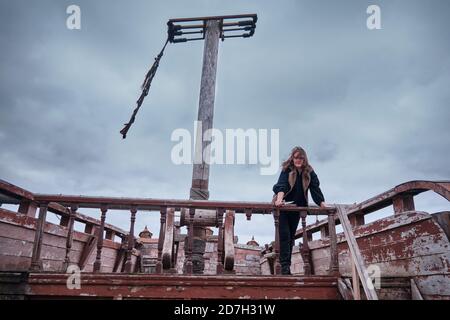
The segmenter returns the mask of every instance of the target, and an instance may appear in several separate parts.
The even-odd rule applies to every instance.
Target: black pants
[[[296,212],[280,211],[279,226],[280,252],[280,262],[282,269],[282,273],[286,273],[290,272],[292,250],[294,245],[294,241],[295,233],[297,229],[299,223],[300,217],[300,213]]]

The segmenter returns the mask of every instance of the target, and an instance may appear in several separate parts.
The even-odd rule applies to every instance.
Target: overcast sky
[[[175,143],[169,139],[176,128],[184,128],[192,132],[197,115],[203,47],[202,41],[168,45],[150,91],[125,141],[119,133],[135,105],[144,76],[166,39],[166,21],[171,18],[252,13],[258,14],[256,33],[252,38],[230,39],[219,43],[219,52],[214,127],[220,129],[280,129],[280,161],[284,160],[294,145],[304,146],[320,181],[327,203],[353,203],[365,200],[409,180],[449,180],[450,137],[448,127],[450,116],[450,1],[382,1],[378,0],[330,1],[100,1],[26,1],[0,0],[0,178],[34,192],[110,196],[188,199],[192,175],[192,165],[173,165],[170,156]],[[210,173],[210,200],[269,201],[278,175],[260,176],[260,165],[214,165]],[[253,236],[262,244],[273,240],[273,223],[270,215],[247,222],[243,217],[236,220],[236,233],[243,244]],[[425,194],[417,197],[416,209],[430,212],[448,209],[448,202],[438,196]],[[381,7],[381,30],[368,30],[366,8],[373,3]],[[81,9],[81,30],[68,30],[66,7],[76,3]],[[159,217],[156,213],[140,213],[137,219],[138,232],[146,224],[157,234]],[[124,212],[108,215],[107,221],[128,230],[129,216]]]

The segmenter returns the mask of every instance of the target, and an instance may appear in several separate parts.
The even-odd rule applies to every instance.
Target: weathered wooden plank
[[[81,270],[85,269],[86,266],[90,256],[91,256],[95,249],[97,244],[97,236],[93,235],[86,243],[81,253],[80,258],[78,262],[78,264]]]
[[[30,287],[30,294],[35,296],[54,295],[69,297],[82,295],[103,298],[119,296],[126,298],[160,298],[183,299],[189,298],[204,299],[233,298],[260,299],[274,298],[305,299],[340,299],[336,278],[308,277],[252,277],[248,276],[237,278],[226,276],[221,277],[201,276],[192,277],[172,275],[168,277],[153,275],[130,277],[123,277],[124,274],[98,274],[103,277],[94,277],[90,274],[85,274],[82,279],[81,290],[69,290],[66,285],[66,275],[46,274],[32,274],[29,279]]]
[[[197,226],[217,226],[218,220],[217,212],[216,210],[208,209],[197,209],[195,210],[194,221],[194,225]],[[187,226],[189,223],[189,211],[184,208],[181,210],[180,217],[180,226]]]
[[[190,218],[188,228],[187,247],[185,247],[185,259],[185,273],[189,275],[193,273],[193,263],[192,259],[193,251],[194,226],[194,222],[195,208],[190,208],[189,211]]]
[[[313,274],[313,269],[312,262],[310,258],[310,249],[308,244],[309,240],[308,233],[304,233],[303,236],[303,243],[302,247],[301,252],[303,259],[303,263],[304,273],[305,275],[309,275]],[[300,214],[301,220],[301,224],[303,228],[306,228],[306,222],[307,212],[303,210]]]
[[[34,200],[33,194],[29,191],[12,184],[4,180],[0,179],[0,191],[2,194],[6,194],[13,197],[17,199],[25,199],[30,201]],[[20,202],[15,202],[18,203]]]
[[[357,273],[355,262],[351,255],[350,256],[351,265],[352,275],[352,281],[353,295],[355,300],[361,300],[360,284],[360,280]]]
[[[37,208],[37,203],[32,201],[26,200],[21,200],[20,203],[18,210],[18,212],[26,215],[33,218],[36,216]]]
[[[341,295],[344,300],[354,300],[353,294],[351,290],[351,287],[350,289],[342,278],[338,278],[338,288]]]
[[[337,239],[335,225],[335,218],[334,214],[330,214],[328,217],[328,231],[330,246],[330,260],[329,271],[330,275],[334,275],[337,276],[339,272],[339,265],[337,247]],[[314,260],[313,262],[313,267],[314,265]]]
[[[224,268],[228,271],[232,271],[234,266],[235,252],[233,238],[234,240],[234,221],[235,215],[234,211],[227,210],[225,215],[224,234]]]
[[[422,293],[421,295],[420,291],[417,286],[415,282],[414,278],[412,278],[410,279],[411,287],[411,299],[414,300],[423,300]]]
[[[207,136],[204,140],[205,134],[210,133],[213,126],[214,108],[216,84],[216,77],[220,31],[220,20],[207,20],[205,27],[205,38],[203,56],[202,74],[200,88],[199,106],[197,119],[199,124],[196,134],[195,152],[193,168],[192,183],[190,193],[190,199],[209,199],[208,185],[209,181],[209,163],[211,150],[208,146],[211,142]]]
[[[4,266],[6,265],[10,266],[10,263],[5,263],[4,260],[10,259],[11,255],[15,255],[19,254],[27,257],[31,257],[32,253],[33,242],[27,240],[13,239],[4,237],[0,237],[0,243],[2,247],[2,251],[0,255],[0,267],[5,270]],[[56,261],[63,261],[65,253],[65,239],[61,237],[45,233],[43,237],[42,246],[42,258],[45,259],[50,258]],[[0,229],[5,228],[9,236],[14,236],[25,239],[32,239],[33,237],[34,231],[16,226],[11,226],[11,228],[7,225],[0,223]],[[86,242],[77,241],[77,232],[74,232],[74,241],[71,249],[69,253],[70,261],[77,262],[81,255],[81,252]],[[106,253],[106,256],[111,255],[115,256],[114,252],[116,249],[118,244],[108,241],[105,246],[112,247],[113,253]],[[82,238],[86,238],[84,234],[80,234]],[[60,271],[61,263],[58,269],[55,270]]]
[[[432,216],[433,220],[442,228],[448,239],[450,239],[450,211],[446,211],[442,212],[434,213]]]
[[[423,275],[415,276],[414,279],[417,286],[420,292],[424,299],[427,299],[427,296],[434,296],[438,295],[443,298],[450,299],[450,273],[440,273],[442,274],[427,275],[427,276]]]
[[[34,242],[35,228],[35,221],[30,221],[32,218],[27,217],[29,221],[25,224],[21,224],[11,223],[11,221],[6,221],[0,218],[0,232],[1,236],[28,241]],[[58,247],[61,242],[61,246],[65,246],[65,239],[67,231],[64,227],[46,222],[44,231],[46,235],[53,235],[57,237],[52,240],[58,241]],[[74,230],[74,240],[85,241],[88,239],[88,235]]]
[[[5,258],[0,259],[0,270],[5,271],[28,271],[31,265],[31,256],[29,257],[19,256],[7,255],[9,256],[4,256]]]
[[[156,267],[156,273],[162,273],[162,253],[164,244],[165,232],[166,215],[167,209],[166,207],[162,207],[160,210],[160,227],[158,243],[158,257]]]
[[[80,208],[100,208],[103,204],[107,203],[110,210],[127,210],[134,206],[139,210],[158,211],[163,207],[171,206],[178,210],[181,208],[209,209],[215,209],[220,208],[233,210],[237,213],[245,213],[248,208],[252,208],[252,214],[268,214],[276,208],[269,202],[239,201],[190,200],[168,199],[134,198],[104,197],[75,196],[71,195],[55,195],[35,194],[35,200],[42,202],[48,201],[53,202],[57,202],[63,205],[69,205],[73,203],[78,204]],[[285,205],[282,210],[297,212],[300,210],[307,210],[310,215],[328,215],[328,213],[336,211],[334,207],[323,208],[317,207],[298,207],[294,205]]]
[[[367,248],[373,249],[378,246],[385,246],[389,247],[403,241],[409,241],[402,244],[406,248],[413,246],[419,249],[424,246],[419,244],[424,244],[426,248],[429,244],[434,243],[446,249],[448,241],[446,239],[438,225],[430,219],[428,214],[425,219],[423,213],[418,213],[418,217],[411,217],[411,214],[408,214],[410,219],[405,220],[401,223],[397,223],[398,221],[393,224],[389,222],[390,218],[383,219],[377,222],[378,228],[370,227],[372,233],[367,232],[367,226],[362,226],[355,229],[355,236],[363,252]],[[313,250],[328,246],[330,241],[326,240],[315,240],[310,243],[310,248]],[[345,242],[343,234],[338,234],[338,243],[341,244]],[[418,245],[414,245],[414,242],[418,242]]]
[[[224,231],[223,220],[224,210],[219,208],[217,211],[218,217],[218,230],[219,228],[218,234],[217,255],[217,264],[216,273],[219,275],[223,273],[224,268],[223,264],[224,260]]]
[[[425,212],[415,211],[417,212],[410,212],[399,214],[400,215],[386,217],[364,225],[356,227],[354,231],[355,238],[359,239],[358,238],[393,229],[416,222],[419,222],[423,220],[427,220],[431,218],[429,214]],[[326,238],[324,239],[315,240],[310,243],[311,249],[315,249],[318,245],[320,247],[322,243],[326,243],[330,240]],[[337,236],[337,243],[345,242],[345,237],[343,233],[339,233]]]
[[[66,242],[66,250],[64,262],[63,267],[63,271],[67,270],[69,266],[71,261],[70,258],[70,252],[73,242],[74,222],[75,222],[74,217],[78,208],[76,205],[72,205],[70,209],[70,213],[67,231]]]
[[[41,256],[42,240],[44,232],[44,228],[46,219],[47,209],[47,204],[41,204],[39,210],[39,216],[36,227],[36,231],[33,246],[32,258],[31,265],[30,269],[35,271],[42,270],[43,266],[42,265]]]
[[[450,201],[450,181],[409,181],[380,194],[367,200],[355,205],[347,206],[348,208],[347,214],[350,218],[353,215],[365,215],[387,207],[393,204],[393,198],[402,195],[415,195],[429,190],[433,191]],[[305,229],[310,232],[316,232],[321,230],[319,229],[328,223],[326,219],[312,225]],[[298,230],[296,234],[296,238],[301,237],[303,230]],[[412,208],[410,203],[405,205]]]
[[[367,299],[372,300],[378,300],[378,298],[374,288],[368,285],[367,280],[369,277],[365,265],[364,261],[359,250],[359,248],[353,233],[350,223],[348,219],[347,214],[343,208],[337,206],[337,215],[341,222],[350,251],[354,260],[357,271],[365,292]]]
[[[165,234],[162,255],[162,261],[163,269],[170,269],[172,266],[171,262],[172,262],[173,251],[174,229],[174,208],[167,208],[166,219],[165,230]]]
[[[33,242],[13,239],[0,236],[0,247],[1,249],[0,256],[6,255],[30,257],[31,259],[33,247]],[[4,258],[0,258],[0,262],[2,259]]]

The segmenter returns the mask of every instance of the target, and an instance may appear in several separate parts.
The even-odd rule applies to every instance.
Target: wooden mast
[[[216,79],[219,40],[220,36],[220,20],[207,20],[206,25],[205,40],[203,56],[203,62],[200,92],[196,138],[192,180],[190,195],[190,200],[209,200],[209,194],[208,185],[209,183],[209,170],[210,148],[206,148],[212,141],[204,141],[206,131],[212,129],[213,123]],[[206,234],[205,227],[199,226],[194,226],[193,235],[193,273],[203,273],[204,267],[204,263],[203,256],[205,248]]]

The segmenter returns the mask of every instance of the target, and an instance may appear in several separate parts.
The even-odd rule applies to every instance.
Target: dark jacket
[[[285,196],[284,201],[293,201],[298,206],[308,206],[307,191],[308,189],[315,203],[320,207],[320,203],[325,201],[323,194],[320,188],[320,183],[318,178],[315,172],[311,170],[310,177],[310,181],[307,187],[305,192],[303,185],[302,180],[298,171],[296,173],[295,184],[291,187],[289,182],[289,176],[293,177],[294,173],[290,174],[291,168],[281,172],[277,183],[273,187],[273,192],[276,194],[280,192],[284,192]]]

